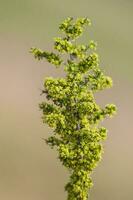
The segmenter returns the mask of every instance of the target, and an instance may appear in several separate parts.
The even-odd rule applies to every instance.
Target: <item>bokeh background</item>
[[[105,152],[102,161],[92,174],[94,185],[90,194],[90,200],[128,200],[133,199],[133,132],[133,108],[132,104],[133,100],[133,11],[133,0],[127,0],[69,0],[65,1],[57,0],[0,0],[0,200],[65,200],[67,195],[64,190],[64,186],[67,182],[69,177],[67,171],[57,159],[57,153],[44,143],[42,137],[46,138],[52,134],[52,130],[46,125],[42,124],[41,113],[38,107],[38,103],[42,102],[43,98],[40,94],[43,84],[44,78],[48,76],[64,76],[63,68],[57,69],[44,61],[37,62],[29,52],[30,47],[35,46],[47,50],[51,50],[53,43],[52,38],[60,35],[58,29],[59,23],[69,16],[78,17],[84,17],[88,16],[92,21],[92,25],[85,33],[82,40],[84,43],[93,38],[98,44],[98,50],[101,60],[101,66],[105,69],[106,73],[112,77],[114,81],[114,88],[100,92],[96,96],[97,102],[101,105],[108,103],[115,103],[118,108],[118,113],[113,119],[109,119],[104,122],[109,131],[107,140],[104,144]]]

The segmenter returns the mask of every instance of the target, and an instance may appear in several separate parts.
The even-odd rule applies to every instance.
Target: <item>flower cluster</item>
[[[65,189],[68,193],[67,200],[87,200],[88,196],[88,191],[92,186],[91,173],[101,159],[103,151],[103,147],[102,142],[107,138],[107,132],[106,128],[100,126],[100,122],[108,116],[111,117],[116,113],[116,106],[113,104],[108,104],[103,108],[96,104],[94,96],[94,92],[112,87],[112,79],[104,74],[101,69],[98,54],[95,52],[97,44],[92,40],[86,45],[76,44],[75,40],[82,35],[85,26],[92,24],[88,18],[79,18],[73,23],[73,18],[69,17],[64,22],[60,24],[59,29],[66,35],[63,38],[59,37],[54,39],[54,50],[58,52],[47,52],[36,48],[32,48],[31,51],[37,59],[41,59],[45,58],[48,62],[53,64],[56,66],[63,66],[66,73],[66,78],[57,78],[47,77],[44,82],[44,89],[41,93],[45,93],[47,100],[39,104],[39,106],[43,113],[42,119],[44,123],[46,123],[52,128],[55,134],[44,140],[52,148],[56,147],[58,153],[58,157],[62,163],[70,171],[70,181],[65,185]],[[67,55],[67,61],[63,62],[63,58],[62,53]]]
[[[64,22],[60,24],[59,29],[64,33],[65,33],[66,36],[67,34],[67,38],[70,38],[74,40],[78,38],[78,37],[82,35],[84,28],[85,25],[91,25],[91,21],[87,18],[79,18],[74,22],[76,23],[73,23],[73,19],[72,17],[68,17]]]
[[[52,52],[50,53],[46,51],[43,51],[39,49],[35,48],[31,48],[30,52],[34,54],[34,57],[38,59],[39,60],[43,59],[44,58],[50,63],[55,65],[56,66],[60,66],[62,62],[62,59],[61,61],[60,56]]]

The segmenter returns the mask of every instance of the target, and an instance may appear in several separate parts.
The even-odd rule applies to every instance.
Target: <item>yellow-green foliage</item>
[[[42,102],[39,106],[43,113],[43,122],[47,124],[54,129],[54,134],[47,139],[45,139],[46,143],[50,145],[51,148],[55,147],[58,151],[58,157],[64,166],[67,167],[70,173],[70,181],[65,185],[65,189],[68,193],[67,200],[87,200],[88,196],[88,191],[92,186],[91,174],[93,170],[97,165],[101,158],[103,151],[102,141],[106,139],[107,133],[106,128],[100,126],[99,122],[108,116],[111,116],[116,113],[116,107],[112,104],[108,104],[103,108],[96,104],[94,97],[94,92],[112,87],[112,79],[104,74],[100,68],[99,63],[99,56],[95,52],[97,44],[92,40],[86,45],[80,45],[74,42],[76,39],[81,36],[86,25],[91,25],[89,18],[78,18],[74,23],[72,18],[67,18],[64,22],[60,24],[59,29],[64,33],[64,37],[54,38],[54,46],[55,52],[48,52],[35,48],[31,48],[31,52],[34,54],[35,58],[41,59],[45,58],[48,62],[53,64],[57,67],[64,67],[66,74],[66,78],[55,78],[49,77],[45,79],[43,93],[45,93],[48,100],[51,100],[52,104],[48,101]],[[64,62],[61,55],[66,54],[66,59]]]

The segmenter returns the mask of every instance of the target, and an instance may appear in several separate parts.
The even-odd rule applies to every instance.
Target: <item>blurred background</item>
[[[46,138],[52,134],[52,130],[47,125],[42,123],[41,116],[42,114],[37,105],[44,100],[40,95],[44,80],[46,76],[60,77],[65,75],[62,68],[57,69],[44,61],[36,61],[29,52],[30,47],[34,46],[47,50],[51,50],[53,43],[53,37],[60,36],[58,29],[58,25],[68,16],[79,17],[88,17],[92,20],[92,25],[85,33],[81,42],[85,43],[92,39],[98,42],[98,50],[101,60],[101,65],[107,74],[113,78],[114,82],[114,87],[109,90],[105,90],[96,94],[96,100],[101,105],[108,103],[113,103],[117,105],[118,109],[118,114],[112,119],[108,119],[103,123],[108,130],[108,138],[104,143],[105,152],[102,160],[92,175],[93,179],[94,185],[90,193],[90,200],[118,200],[133,199],[133,185],[132,181],[133,173],[133,124],[132,120],[133,108],[132,104],[133,100],[133,50],[133,0],[89,0],[63,1],[59,0],[55,1],[49,0],[0,0],[0,89],[0,189],[0,200],[65,200],[67,195],[64,190],[64,186],[68,181],[69,176],[67,171],[57,159],[57,153],[44,143],[42,137]]]

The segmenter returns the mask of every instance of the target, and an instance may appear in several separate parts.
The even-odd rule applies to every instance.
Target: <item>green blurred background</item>
[[[58,69],[43,61],[37,62],[29,52],[30,47],[35,46],[47,50],[51,50],[53,42],[52,38],[59,35],[58,26],[60,22],[69,16],[78,17],[84,17],[88,16],[92,22],[91,28],[87,30],[82,40],[84,43],[93,38],[98,44],[98,52],[101,58],[101,63],[107,74],[113,78],[114,82],[114,88],[100,92],[96,95],[97,101],[101,106],[107,103],[115,103],[118,108],[118,114],[112,120],[108,119],[103,123],[109,130],[107,141],[104,144],[105,152],[102,161],[92,174],[94,185],[91,191],[90,200],[128,200],[133,199],[133,185],[132,181],[133,175],[133,126],[132,117],[133,109],[132,105],[133,97],[133,81],[132,77],[133,71],[133,0],[76,0],[71,1],[51,0],[0,0],[0,84],[1,88],[0,95],[0,200],[65,200],[67,195],[64,191],[64,186],[67,182],[69,177],[67,171],[57,159],[57,153],[49,148],[41,138],[46,138],[52,134],[52,130],[46,125],[42,124],[40,111],[38,105],[43,99],[40,95],[40,89],[42,89],[44,78],[48,76],[64,76],[63,69]]]

